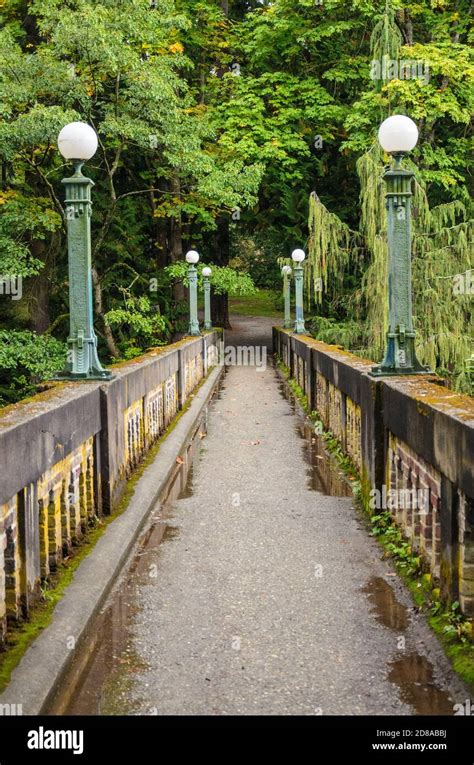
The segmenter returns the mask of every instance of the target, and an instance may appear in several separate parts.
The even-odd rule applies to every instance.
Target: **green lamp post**
[[[188,272],[189,296],[189,309],[190,317],[188,334],[192,336],[197,336],[201,335],[198,320],[197,303],[197,285],[198,277],[195,265],[199,260],[199,254],[193,250],[189,250],[186,255],[186,260],[189,265]]]
[[[306,332],[303,311],[303,267],[301,265],[305,258],[305,254],[303,250],[299,249],[295,249],[292,253],[292,259],[294,263],[295,298],[295,313],[294,334],[305,334]]]
[[[283,283],[284,307],[284,328],[289,329],[291,328],[290,299],[291,293],[291,280],[290,282],[292,271],[291,266],[287,265],[282,267]]]
[[[210,267],[206,266],[202,269],[203,282],[204,290],[204,330],[211,330],[212,328],[210,299],[210,295],[211,287],[209,278],[211,275],[212,271]]]
[[[422,366],[416,356],[412,312],[411,243],[411,187],[414,173],[401,167],[403,156],[415,147],[418,139],[418,131],[414,121],[403,115],[393,115],[383,122],[379,130],[379,141],[383,149],[394,157],[393,166],[385,172],[388,233],[389,275],[388,283],[389,299],[389,323],[385,358],[380,365],[373,367],[370,374],[376,376],[425,374],[430,372],[429,367]]]
[[[94,184],[92,180],[84,176],[81,171],[83,164],[96,153],[98,142],[95,131],[87,124],[80,122],[73,122],[63,127],[58,137],[58,148],[64,158],[73,162],[75,170],[74,175],[61,181],[67,189],[65,194],[68,248],[70,329],[68,340],[69,349],[65,369],[56,375],[56,379],[85,380],[110,380],[113,374],[103,368],[99,360],[97,350],[97,339],[93,325],[90,222],[91,216],[91,189]]]

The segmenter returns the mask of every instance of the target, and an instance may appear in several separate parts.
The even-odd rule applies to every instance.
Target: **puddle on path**
[[[276,372],[280,394],[289,402],[291,409],[290,414],[295,414],[297,418],[295,429],[304,442],[303,447],[305,459],[309,466],[307,471],[308,479],[308,488],[327,496],[344,497],[352,497],[352,490],[347,480],[338,467],[335,461],[325,448],[324,441],[321,436],[317,434],[309,421],[300,411],[293,393],[287,383],[279,377]]]
[[[417,654],[409,654],[393,661],[390,665],[389,680],[398,686],[402,700],[413,707],[415,715],[453,715],[453,708],[454,702],[449,693],[441,689],[436,683],[433,676],[433,667],[431,663],[425,656]]]
[[[386,580],[382,577],[372,577],[363,589],[363,592],[366,593],[373,608],[373,612],[377,620],[385,626],[398,632],[404,631],[408,627],[409,619],[409,615],[407,607],[400,603],[397,599],[394,590]]]
[[[338,468],[334,460],[325,449],[322,437],[316,434],[310,424],[306,422],[301,422],[296,425],[296,430],[304,441],[304,455],[309,467],[307,471],[308,479],[308,487],[312,490],[328,496],[345,497],[353,497],[352,490],[345,477]]]
[[[195,465],[191,464],[188,471],[187,479],[184,486],[178,496],[177,499],[189,498],[193,496],[194,492],[193,482],[194,474],[194,466]]]
[[[424,655],[416,653],[403,653],[400,657],[393,660],[388,666],[389,670],[388,679],[398,687],[401,699],[413,708],[415,714],[424,715],[453,715],[453,700],[447,692],[440,688],[434,679],[434,673],[432,664]],[[382,577],[371,577],[362,591],[367,595],[372,607],[372,611],[378,622],[400,634],[406,631],[409,626],[409,609],[397,600],[396,594],[390,584]]]
[[[163,501],[157,505],[157,510],[149,528],[140,541],[139,546],[121,579],[115,587],[104,609],[94,621],[85,640],[78,650],[60,690],[48,709],[48,714],[59,715],[114,715],[133,714],[135,711],[130,692],[133,685],[133,675],[147,667],[133,649],[133,628],[134,618],[139,611],[137,591],[151,582],[149,578],[158,575],[159,558],[163,544],[169,544],[180,532],[179,527],[173,525],[173,512],[176,501],[193,495],[193,460],[199,453],[201,441],[199,434],[207,431],[207,413],[204,414],[193,442],[189,445],[182,463],[178,463]]]

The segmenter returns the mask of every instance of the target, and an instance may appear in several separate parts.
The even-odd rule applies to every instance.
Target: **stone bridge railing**
[[[218,332],[209,332],[202,337],[186,340],[151,352],[133,361],[114,366],[115,379],[107,383],[61,383],[29,400],[0,411],[0,647],[4,647],[7,624],[26,618],[39,595],[41,584],[75,545],[80,544],[86,530],[95,517],[111,513],[117,505],[127,480],[151,446],[162,434],[199,382],[218,361]]]
[[[274,328],[274,349],[307,396],[310,409],[317,411],[325,427],[336,436],[345,452],[351,457],[361,476],[363,497],[366,501],[378,491],[381,498],[389,498],[390,510],[414,548],[420,552],[435,577],[439,579],[442,595],[447,600],[459,600],[463,614],[474,616],[474,400],[438,385],[435,377],[373,378],[368,373],[373,363],[305,336],[296,336],[281,328]],[[421,495],[427,500],[421,504],[399,500]]]

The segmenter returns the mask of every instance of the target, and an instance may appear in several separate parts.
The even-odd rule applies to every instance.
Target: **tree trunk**
[[[183,259],[182,233],[181,228],[181,215],[170,218],[170,262],[174,263]],[[183,301],[185,297],[184,286],[180,280],[173,286],[173,297],[176,302]],[[180,181],[178,175],[173,175],[170,181],[170,186],[172,194],[178,198],[180,195]]]
[[[31,279],[29,286],[31,307],[29,324],[31,329],[38,334],[43,334],[48,328],[51,322],[50,315],[49,297],[50,285],[50,275],[48,265],[46,261],[47,255],[47,249],[44,241],[40,240],[33,240],[30,245],[32,256],[44,262],[44,266],[37,276]]]
[[[413,46],[413,25],[409,9],[402,9],[397,12],[397,19],[403,35],[404,39],[404,44],[409,46]]]
[[[229,329],[232,329],[229,318],[229,311],[228,298],[227,294],[215,295],[211,293],[211,312],[213,325]]]
[[[166,259],[167,241],[166,237],[167,231],[166,220],[163,218],[158,218],[154,215],[157,208],[155,196],[153,192],[150,192],[150,205],[152,214],[151,241],[152,255],[157,269],[161,269],[167,265]]]
[[[96,268],[92,266],[92,276],[94,300],[94,307],[95,313],[100,319],[102,324],[103,334],[110,355],[114,358],[120,358],[120,354],[117,348],[111,328],[105,321],[102,298],[102,290],[99,277]]]
[[[228,215],[220,215],[216,221],[217,227],[212,238],[212,259],[217,265],[224,266],[228,265],[230,257],[230,242],[229,219]],[[211,294],[211,304],[213,325],[231,329],[229,317],[228,294],[214,295]]]
[[[161,218],[157,220],[155,230],[154,241],[155,257],[156,269],[163,269],[167,264],[167,230],[166,219]]]

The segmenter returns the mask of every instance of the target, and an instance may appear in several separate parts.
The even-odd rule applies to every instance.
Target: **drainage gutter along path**
[[[167,524],[167,533],[154,542],[153,533],[109,598],[102,656],[108,659],[106,677],[100,675],[99,663],[92,661],[76,694],[64,711],[73,714],[243,715],[346,714],[453,714],[453,704],[469,698],[466,690],[455,676],[435,637],[415,610],[407,592],[358,517],[347,490],[337,491],[338,481],[315,482],[314,470],[329,457],[322,452],[306,459],[315,439],[302,439],[302,420],[282,390],[282,384],[270,362],[264,372],[245,366],[229,367],[219,396],[210,407],[207,437],[201,440],[201,454],[195,458],[192,479],[172,508],[162,509],[161,522]],[[271,343],[271,320],[232,317],[234,332],[225,333],[227,344]],[[325,485],[344,496],[331,496],[313,487]]]
[[[69,683],[64,679],[94,618],[120,573],[147,519],[161,496],[166,493],[176,468],[176,459],[181,453],[185,461],[188,445],[205,414],[208,404],[218,385],[223,371],[221,367],[215,367],[195,394],[188,409],[182,413],[172,430],[161,444],[153,462],[138,480],[132,497],[126,510],[112,522],[86,558],[82,561],[64,595],[53,612],[52,622],[31,645],[14,671],[8,687],[0,697],[0,704],[21,704],[23,714],[33,715],[44,713],[59,686]]]

